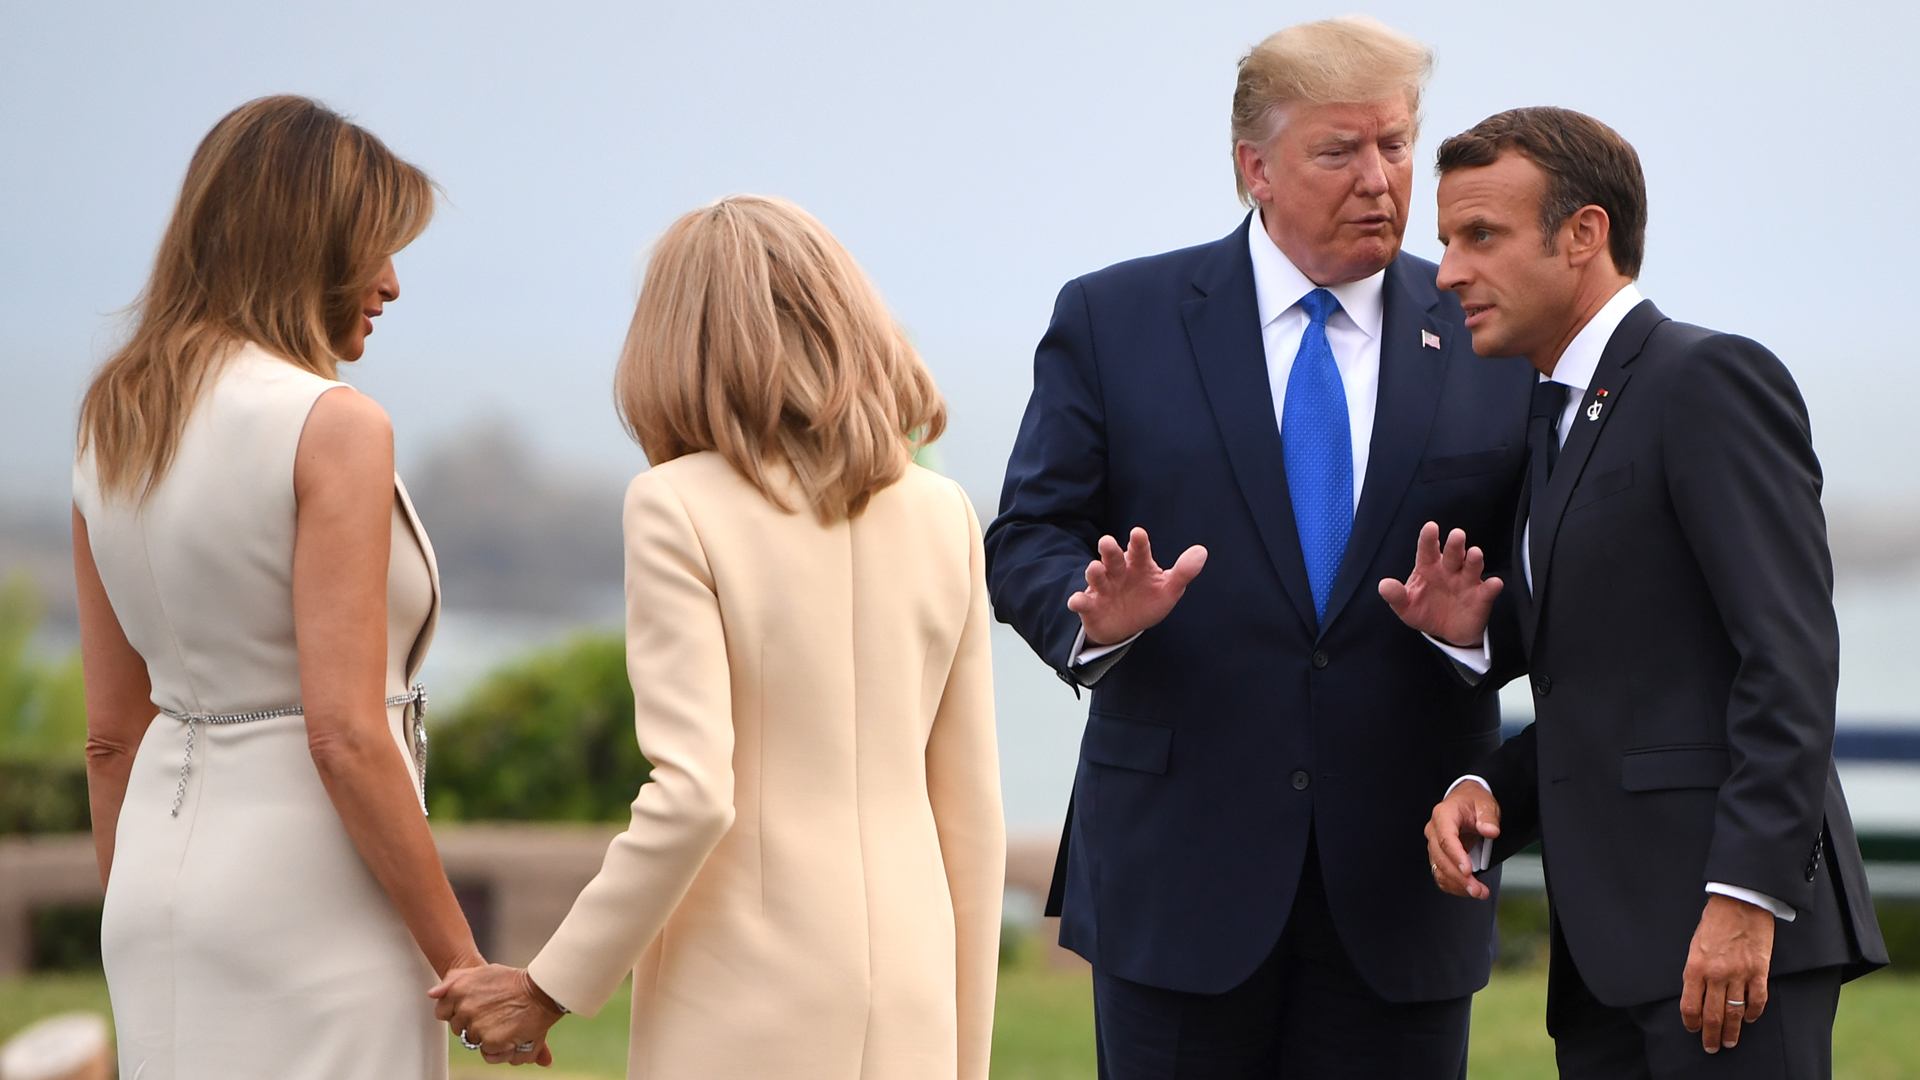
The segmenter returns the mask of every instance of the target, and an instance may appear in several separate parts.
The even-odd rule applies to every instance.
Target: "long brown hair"
[[[81,405],[78,453],[92,452],[101,491],[143,499],[166,473],[202,386],[235,345],[250,341],[304,369],[332,379],[342,358],[338,349],[387,260],[424,230],[433,212],[433,186],[422,171],[396,157],[375,136],[311,99],[284,95],[256,99],[229,113],[204,137],[189,165],[181,194],[160,245],[149,281],[135,305],[136,323],[130,338],[98,371]]]
[[[859,514],[873,494],[902,477],[914,449],[938,438],[946,426],[945,406],[930,374],[855,260],[817,220],[788,201],[760,196],[733,196],[683,216],[660,239],[650,261],[616,374],[615,392],[629,430],[655,465],[699,450],[716,450],[776,505],[795,511],[770,466],[785,465],[822,522]]]

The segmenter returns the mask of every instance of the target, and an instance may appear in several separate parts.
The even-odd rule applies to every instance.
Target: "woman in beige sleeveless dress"
[[[816,220],[781,200],[738,196],[684,216],[656,245],[616,380],[623,411],[655,468],[633,481],[625,505],[628,664],[635,692],[637,741],[654,765],[600,871],[530,967],[463,970],[437,989],[442,1010],[495,1060],[525,1060],[509,1048],[539,1038],[565,1008],[591,1016],[633,971],[629,1076],[641,1080],[985,1080],[988,1073],[1005,860],[993,713],[988,604],[978,521],[960,486],[910,462],[914,447],[939,436],[946,412],[929,374],[852,258]]]
[[[88,698],[90,787],[106,900],[101,936],[123,1076],[133,1080],[436,1078],[447,1076],[446,1031],[424,994],[440,974],[481,961],[437,859],[423,816],[424,695],[412,684],[432,634],[439,594],[430,545],[392,468],[392,434],[378,406],[332,378],[335,363],[358,359],[380,308],[399,294],[389,257],[423,228],[432,206],[427,180],[360,129],[304,98],[253,101],[222,120],[196,153],[130,342],[103,366],[83,404],[73,520]]]

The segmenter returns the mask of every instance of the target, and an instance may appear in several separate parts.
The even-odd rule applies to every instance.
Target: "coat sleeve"
[[[1475,768],[1475,772],[1487,780],[1501,811],[1501,833],[1492,845],[1490,863],[1498,864],[1540,838],[1538,769],[1537,760],[1536,725],[1531,723],[1504,742]]]
[[[589,1017],[601,1008],[667,920],[734,819],[733,724],[729,666],[713,576],[688,514],[666,479],[652,472],[640,475],[629,488],[624,509],[628,669],[634,691],[636,738],[654,768],[633,803],[630,826],[613,840],[597,876],[583,890],[555,934],[528,967],[533,980],[562,1006]]]
[[[1083,286],[1077,281],[1069,283],[1058,297],[1051,322],[1036,351],[1033,388],[1008,465],[998,515],[985,536],[986,570],[995,615],[1012,625],[1049,666],[1064,676],[1081,622],[1067,607],[1068,597],[1085,587],[1085,572],[1106,522],[1107,456],[1104,414],[1093,350],[1090,314]]]
[[[1804,909],[1813,901],[1805,868],[1822,830],[1824,793],[1831,759],[1838,674],[1838,629],[1832,602],[1832,569],[1820,499],[1822,478],[1803,401],[1786,367],[1764,347],[1742,338],[1719,334],[1697,342],[1675,368],[1675,389],[1664,398],[1665,471],[1675,514],[1739,659],[1725,716],[1733,771],[1720,789],[1705,879],[1748,888]]]
[[[971,596],[964,628],[932,726],[926,751],[927,784],[955,918],[958,1073],[959,1080],[987,1080],[991,1046],[1005,872],[1005,832],[1000,790],[990,648],[990,622],[978,520],[964,494],[955,491],[965,508],[969,537]]]

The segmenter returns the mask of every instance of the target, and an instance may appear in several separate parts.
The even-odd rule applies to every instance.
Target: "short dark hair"
[[[1492,165],[1506,151],[1518,152],[1539,166],[1548,178],[1541,204],[1541,227],[1550,251],[1558,228],[1581,208],[1592,204],[1607,212],[1610,224],[1609,250],[1617,271],[1633,279],[1638,276],[1644,256],[1647,203],[1644,175],[1635,149],[1612,128],[1585,114],[1557,107],[1533,107],[1510,110],[1491,116],[1467,131],[1444,140],[1438,151],[1437,174]]]

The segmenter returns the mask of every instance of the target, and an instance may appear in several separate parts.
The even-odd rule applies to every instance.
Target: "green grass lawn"
[[[1034,947],[1017,950],[1002,971],[994,1037],[993,1077],[997,1080],[1091,1080],[1095,1077],[1090,986],[1086,975],[1045,971]],[[1836,1080],[1891,1080],[1920,1077],[1920,976],[1882,973],[1846,986],[1834,1034]],[[1474,1080],[1536,1080],[1554,1077],[1552,1046],[1544,1031],[1545,975],[1539,971],[1502,972],[1475,1000],[1470,1076]],[[536,1074],[544,1080],[580,1080],[624,1077],[629,995],[624,987],[594,1020],[570,1017],[556,1027],[551,1038],[556,1068]],[[74,1009],[108,1010],[105,982],[97,975],[37,975],[0,981],[0,1040],[39,1018]],[[509,1066],[489,1067],[454,1045],[455,1080],[506,1075]]]

